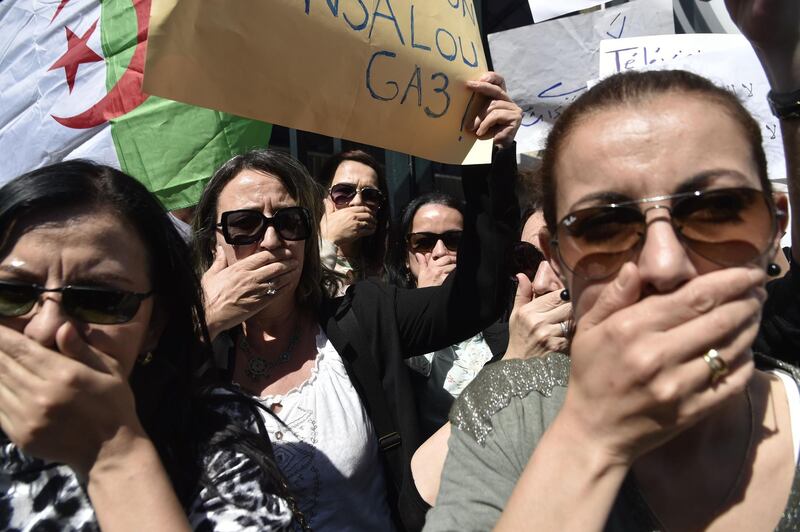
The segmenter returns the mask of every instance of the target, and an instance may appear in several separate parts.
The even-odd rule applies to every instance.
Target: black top
[[[789,255],[790,269],[784,277],[769,282],[766,287],[768,296],[763,308],[761,325],[756,339],[753,345],[754,351],[794,365],[800,365],[800,267]]]
[[[341,356],[379,436],[386,473],[389,500],[399,525],[408,530],[421,530],[428,507],[416,491],[410,469],[410,458],[422,442],[413,388],[403,359],[437,350],[471,337],[497,320],[506,308],[510,281],[508,274],[508,251],[517,233],[519,210],[514,191],[516,168],[514,147],[495,151],[492,165],[464,167],[463,182],[466,203],[464,229],[455,272],[439,287],[403,289],[374,280],[361,281],[350,286],[344,296],[326,300],[320,310],[319,319],[321,326]]]

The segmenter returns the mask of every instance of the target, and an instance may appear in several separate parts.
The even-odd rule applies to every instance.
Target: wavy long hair
[[[5,255],[17,236],[14,228],[30,216],[65,209],[80,209],[89,212],[111,211],[124,224],[133,229],[145,246],[155,303],[167,322],[148,363],[135,365],[129,380],[135,399],[139,420],[156,448],[177,495],[187,510],[203,486],[214,490],[214,480],[204,469],[202,456],[218,451],[242,453],[254,461],[262,471],[261,484],[265,490],[285,498],[302,528],[307,527],[283,476],[276,467],[268,437],[256,435],[243,427],[245,420],[233,422],[217,410],[218,397],[209,393],[210,389],[225,385],[215,370],[205,318],[199,280],[190,259],[190,250],[161,204],[135,179],[113,168],[83,160],[73,160],[46,166],[18,177],[0,188],[0,257]],[[239,393],[226,394],[226,402],[244,407],[251,413],[256,413],[255,402]]]

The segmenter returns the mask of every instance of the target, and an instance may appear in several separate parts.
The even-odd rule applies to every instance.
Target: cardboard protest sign
[[[533,19],[536,23],[552,19],[565,14],[593,7],[604,3],[609,0],[528,0],[531,10]]]
[[[505,76],[510,95],[525,112],[521,127],[516,137],[519,152],[530,152],[542,149],[547,135],[553,123],[565,107],[586,90],[586,81],[598,77],[600,40],[630,36],[674,33],[672,0],[637,0],[621,6],[514,29],[489,35],[489,42],[495,69]]]
[[[464,129],[479,107],[480,99],[465,87],[465,81],[475,79],[487,70],[473,0],[254,0],[153,0],[144,88],[147,92],[177,100],[286,126],[378,146],[447,163],[487,162],[490,158],[491,141],[479,142]]]
[[[778,119],[770,112],[767,101],[767,94],[770,88],[762,67],[746,38],[740,35],[706,34],[639,37],[617,40],[609,40],[601,42],[600,65],[600,76],[605,77],[625,70],[668,69],[683,69],[702,75],[735,93],[761,126],[764,147],[767,158],[770,179],[785,182],[787,175],[784,156],[783,143]]]

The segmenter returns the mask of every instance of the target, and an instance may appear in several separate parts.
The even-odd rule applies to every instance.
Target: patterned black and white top
[[[87,532],[100,530],[85,487],[69,467],[32,458],[21,451],[0,432],[0,531],[61,532]],[[257,465],[244,455],[227,450],[221,450],[204,457],[202,461],[205,472],[211,480],[214,489],[202,488],[189,509],[189,520],[195,530],[205,532],[276,531],[289,530],[292,523],[292,514],[285,500],[265,490],[262,477]]]

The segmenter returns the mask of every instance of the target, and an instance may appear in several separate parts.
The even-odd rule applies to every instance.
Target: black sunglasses
[[[288,207],[277,210],[271,218],[263,215],[260,211],[247,209],[223,212],[221,216],[221,222],[217,225],[222,231],[226,243],[237,246],[252,244],[262,240],[267,229],[270,225],[274,227],[281,239],[289,241],[305,240],[311,236],[311,215],[309,209],[298,207]]]
[[[408,234],[406,238],[408,245],[412,252],[417,253],[429,253],[434,249],[438,241],[441,240],[447,249],[451,251],[457,251],[459,246],[462,235],[462,231],[454,231],[456,230],[443,233],[420,232]]]
[[[648,225],[645,214],[652,209],[663,209],[670,213],[670,221],[676,234],[687,250],[716,264],[726,267],[744,265],[759,258],[770,250],[776,240],[778,219],[785,214],[776,212],[771,196],[760,190],[748,188],[725,188],[674,194],[579,209],[565,216],[557,225],[556,238],[552,241],[563,264],[575,274],[588,280],[600,280],[615,274],[625,262],[633,259],[643,245]],[[642,210],[639,205],[657,203]]]
[[[520,241],[513,244],[511,256],[511,272],[512,276],[518,273],[524,273],[529,279],[533,280],[535,276],[540,264],[545,258],[542,252],[531,243],[524,241]]]
[[[362,201],[366,205],[373,208],[381,207],[385,198],[379,189],[372,187],[359,187],[350,183],[340,183],[333,186],[329,190],[329,195],[334,204],[340,208],[348,206],[357,194],[361,194]]]
[[[97,287],[69,286],[54,288],[47,288],[33,284],[25,284],[0,281],[0,317],[16,317],[28,314],[44,292],[61,292],[61,306],[66,314],[83,322],[99,324],[120,324],[130,321],[137,313],[142,300],[150,296],[154,292],[138,293]]]

